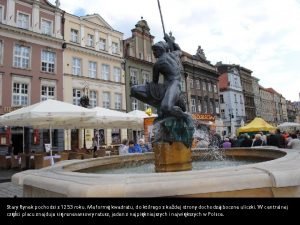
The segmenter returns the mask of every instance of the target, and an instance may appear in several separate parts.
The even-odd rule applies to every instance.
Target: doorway
[[[71,150],[74,150],[79,149],[79,130],[77,129],[72,129],[71,132]]]

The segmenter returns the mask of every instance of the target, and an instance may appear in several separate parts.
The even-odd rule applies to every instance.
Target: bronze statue
[[[175,43],[175,38],[170,35],[165,34],[164,38],[166,42],[160,41],[152,46],[153,53],[157,60],[153,67],[153,81],[144,85],[136,85],[131,88],[131,97],[135,97],[137,99],[158,109],[158,117],[154,122],[154,126],[156,125],[160,133],[155,135],[156,137],[155,141],[166,141],[170,142],[175,141],[183,141],[188,146],[190,146],[192,141],[191,133],[194,131],[194,127],[192,119],[190,115],[186,113],[186,104],[184,96],[181,92],[181,76],[183,72],[183,69],[180,58],[182,53],[179,45]],[[164,77],[164,83],[158,83],[160,74]],[[184,133],[183,127],[186,129]]]

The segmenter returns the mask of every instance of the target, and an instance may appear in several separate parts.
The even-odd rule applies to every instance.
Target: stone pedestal
[[[157,143],[153,144],[153,148],[155,156],[155,171],[158,172],[166,172],[185,171],[190,170],[192,169],[191,150],[191,149],[186,147],[182,142],[177,142],[169,143],[165,142],[163,143]]]

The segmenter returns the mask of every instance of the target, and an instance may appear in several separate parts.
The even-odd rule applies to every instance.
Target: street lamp
[[[83,89],[83,95],[80,99],[80,105],[85,108],[86,108],[90,105],[89,102],[88,91],[88,87],[87,83],[86,83]],[[85,127],[84,130],[84,142],[83,146],[85,150],[86,148],[86,140]]]

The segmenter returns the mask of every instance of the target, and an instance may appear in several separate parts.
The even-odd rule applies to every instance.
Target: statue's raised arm
[[[174,51],[179,51],[177,50],[181,51],[181,49],[177,43],[175,43],[175,37],[171,35],[173,34],[170,31],[170,35],[166,34],[164,35],[164,39],[168,45],[169,49],[171,52]]]

